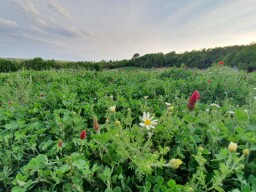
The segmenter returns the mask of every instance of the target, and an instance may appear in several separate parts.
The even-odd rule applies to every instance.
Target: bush
[[[20,68],[18,68],[18,64],[16,62],[8,60],[0,59],[0,72],[11,72],[16,71]]]

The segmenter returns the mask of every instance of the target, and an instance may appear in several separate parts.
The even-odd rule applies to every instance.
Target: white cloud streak
[[[58,14],[65,17],[70,19],[71,17],[71,15],[66,11],[65,10],[63,6],[62,6],[58,0],[48,0],[47,1],[46,0],[48,7]]]
[[[0,25],[11,27],[18,27],[17,23],[15,22],[17,21],[14,21],[6,19],[0,18]]]

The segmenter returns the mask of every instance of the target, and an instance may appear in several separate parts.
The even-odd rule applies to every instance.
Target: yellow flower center
[[[148,126],[151,125],[151,120],[150,119],[146,119],[144,123],[147,127]]]

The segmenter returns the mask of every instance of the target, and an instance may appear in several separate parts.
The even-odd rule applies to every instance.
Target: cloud
[[[41,16],[40,12],[34,5],[33,3],[32,5],[32,2],[24,0],[23,1],[21,0],[10,0],[8,1],[17,7],[21,10],[25,12],[27,15],[32,16]]]
[[[67,18],[71,18],[71,15],[67,12],[66,12],[64,8],[60,3],[58,0],[47,0],[47,4],[49,8],[60,15],[65,17]]]
[[[17,23],[16,22],[16,21],[9,20],[1,18],[0,19],[0,26],[14,27],[18,27]]]

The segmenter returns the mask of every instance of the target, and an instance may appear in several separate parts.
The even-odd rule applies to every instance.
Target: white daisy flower
[[[168,106],[171,106],[171,103],[166,102],[164,103]]]
[[[149,112],[145,113],[147,112],[143,112],[143,117],[140,117],[143,122],[138,124],[141,125],[139,126],[146,127],[149,131],[151,127],[152,128],[155,128],[156,124],[157,126],[157,121],[159,120],[153,120],[154,116],[151,117],[150,113]]]
[[[116,106],[112,106],[108,109],[112,112],[115,113],[116,109]]]
[[[217,104],[213,103],[210,105],[213,107],[217,107],[217,108],[221,107]]]

